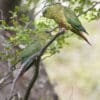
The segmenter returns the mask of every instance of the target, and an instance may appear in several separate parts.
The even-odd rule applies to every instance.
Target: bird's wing
[[[35,42],[34,42],[28,45],[21,53],[22,62],[23,62],[30,56],[34,53],[38,52],[38,51],[41,47],[40,43],[37,41]]]
[[[71,8],[64,8],[64,13],[68,23],[71,24],[72,27],[80,31],[84,31],[82,32],[88,33],[86,31],[79,20],[75,13],[71,10],[69,9]]]

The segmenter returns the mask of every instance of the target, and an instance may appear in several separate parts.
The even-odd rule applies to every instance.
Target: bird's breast
[[[66,23],[65,23],[61,21],[60,23],[59,21],[59,26],[62,27],[66,28]]]
[[[71,25],[66,23],[67,22],[62,21],[60,23],[59,21],[59,26],[66,29],[66,30],[70,30],[71,29]]]

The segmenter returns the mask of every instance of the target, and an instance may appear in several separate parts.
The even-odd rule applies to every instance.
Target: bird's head
[[[54,14],[56,14],[58,10],[60,10],[62,6],[61,5],[60,3],[55,3],[57,4],[54,4],[47,6],[43,12],[43,16],[51,19],[53,18]]]
[[[45,8],[45,10],[43,12],[43,16],[47,18],[51,18],[51,7],[49,7]]]

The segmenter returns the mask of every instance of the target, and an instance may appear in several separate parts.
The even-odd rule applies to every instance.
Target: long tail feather
[[[80,32],[80,35],[91,47],[92,45],[89,41],[84,34],[84,32]]]

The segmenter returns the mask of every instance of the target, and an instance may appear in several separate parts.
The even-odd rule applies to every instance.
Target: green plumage
[[[43,16],[46,17],[50,19],[54,19],[56,23],[60,24],[58,25],[62,27],[63,25],[66,29],[70,29],[72,27],[70,25],[66,20],[64,13],[64,7],[59,4],[55,4],[55,5],[50,6],[44,10],[46,11],[43,12]]]
[[[31,43],[27,46],[25,47],[27,48],[24,48],[20,55],[21,61],[21,63],[24,63],[31,55],[36,53],[45,45],[47,40],[49,37],[50,36],[46,33],[36,33],[36,34],[33,39]],[[21,74],[23,74],[25,72],[34,64],[36,59],[32,60],[31,59],[29,63],[27,63],[27,64],[23,70]]]
[[[42,47],[40,43],[40,41],[32,41],[21,53],[20,58],[21,56],[21,61],[22,65],[32,54],[34,54],[39,51]],[[30,60],[30,62],[26,64],[26,65],[23,70],[21,74],[22,74],[28,70],[35,62],[35,58],[34,60]]]
[[[76,15],[70,8],[64,7],[60,4],[54,4],[56,5],[49,6],[43,13],[44,16],[48,18],[53,19],[61,26],[65,27],[66,29],[70,29],[69,30],[74,28],[78,30],[86,32],[86,30],[84,28]]]
[[[68,23],[74,28],[77,30],[87,33],[86,31],[79,20],[75,13],[71,10],[69,9],[71,8],[68,8],[64,7],[64,14]]]
[[[32,55],[34,53],[38,52],[41,48],[42,47],[39,41],[34,41],[30,43],[21,53],[22,62],[26,61],[28,57]]]
[[[89,44],[90,44],[86,37],[85,37],[83,33],[87,33],[85,29],[82,25],[75,13],[69,8],[65,7],[64,7],[59,3],[49,6],[44,10],[43,15],[45,17],[49,18],[50,19],[54,19],[54,21],[58,24],[59,24],[60,27],[64,27],[66,30],[70,30],[76,34],[80,36]]]

